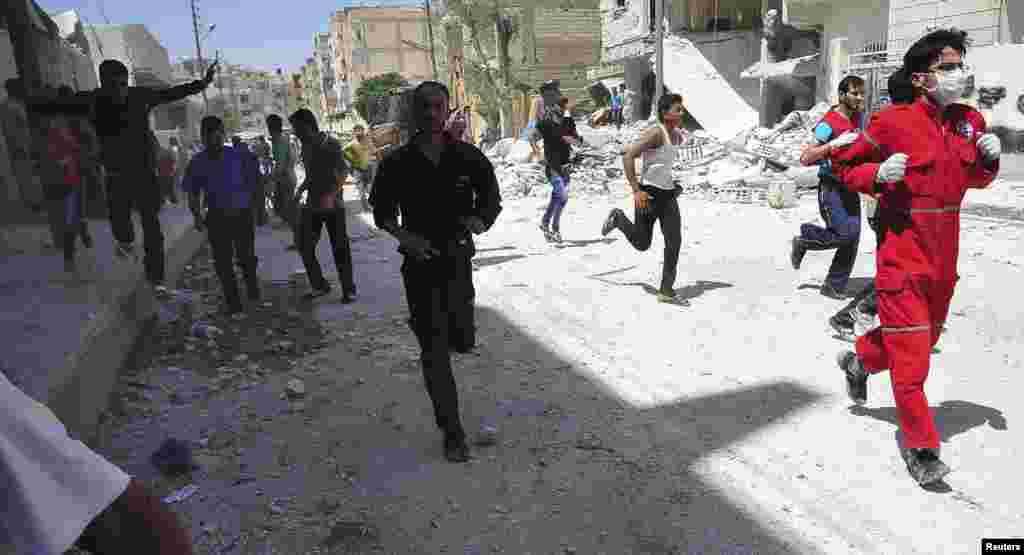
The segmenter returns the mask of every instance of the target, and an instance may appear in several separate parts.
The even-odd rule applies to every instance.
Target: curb
[[[83,348],[68,356],[65,368],[59,374],[69,377],[64,382],[50,387],[47,405],[65,425],[70,435],[88,444],[95,439],[121,369],[135,342],[151,320],[155,318],[158,304],[142,272],[138,271],[128,289],[106,304],[96,315],[89,326],[81,330]],[[169,242],[166,251],[166,280],[168,284],[176,282],[184,268],[202,245],[206,236],[190,226],[176,240]]]

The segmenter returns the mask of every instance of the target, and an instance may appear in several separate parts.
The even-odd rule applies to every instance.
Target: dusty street
[[[944,440],[943,454],[954,470],[943,487],[922,491],[906,473],[895,445],[895,414],[887,375],[872,378],[866,407],[851,408],[834,356],[849,345],[835,338],[825,320],[842,305],[817,293],[831,254],[809,253],[799,273],[789,266],[787,241],[802,222],[818,218],[809,195],[793,210],[682,199],[684,245],[676,287],[692,306],[658,305],[653,294],[662,263],[660,233],[648,253],[636,253],[617,231],[601,240],[599,226],[610,207],[629,208],[624,192],[610,196],[572,196],[562,220],[563,247],[546,244],[536,228],[545,198],[508,200],[496,226],[479,240],[476,264],[478,347],[476,354],[454,356],[466,429],[497,428],[494,439],[479,434],[472,464],[444,463],[407,318],[394,242],[349,211],[359,302],[344,307],[334,295],[306,306],[287,280],[302,262],[282,248],[289,236],[282,228],[261,228],[256,241],[267,298],[243,322],[210,321],[225,332],[221,339],[186,339],[193,321],[218,307],[215,295],[181,312],[180,322],[158,322],[122,376],[117,402],[99,450],[165,495],[194,483],[197,493],[172,505],[191,528],[199,553],[483,553],[544,554],[567,553],[974,553],[982,537],[1010,537],[1024,527],[1016,465],[1024,443],[1014,399],[1022,388],[1021,265],[1020,223],[964,216],[958,291],[926,389]],[[164,479],[148,457],[168,437],[193,442],[198,469],[188,475]],[[218,293],[203,253],[179,287]],[[874,236],[867,230],[857,262],[855,287],[872,277]],[[333,267],[325,236],[320,251],[324,269]]]

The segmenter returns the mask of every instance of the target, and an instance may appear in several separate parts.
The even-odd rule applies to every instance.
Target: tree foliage
[[[361,82],[354,95],[354,99],[353,106],[356,111],[364,120],[369,121],[369,97],[385,96],[397,91],[398,87],[406,86],[407,82],[397,71],[377,76],[365,80]]]
[[[523,90],[525,86],[516,80],[509,49],[511,44],[520,34],[522,26],[517,15],[499,0],[452,0],[449,5],[450,11],[468,32],[467,41],[471,50],[464,58],[464,65],[467,88],[480,97],[479,112],[490,126],[503,128],[503,135],[507,135],[511,128],[511,102],[518,91]],[[484,46],[488,43],[494,44],[492,49]]]

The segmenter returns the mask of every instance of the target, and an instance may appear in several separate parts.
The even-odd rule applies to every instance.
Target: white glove
[[[977,147],[983,158],[987,162],[994,161],[1000,157],[1002,148],[1000,139],[995,135],[991,133],[986,133],[977,140]]]
[[[875,181],[879,183],[893,183],[901,181],[905,177],[908,155],[901,153],[896,153],[880,164],[876,176]]]
[[[829,146],[832,150],[850,145],[859,137],[859,133],[855,132],[847,132],[834,139],[828,143]]]

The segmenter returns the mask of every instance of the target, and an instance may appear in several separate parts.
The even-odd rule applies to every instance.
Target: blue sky
[[[219,49],[223,60],[271,71],[279,67],[288,72],[296,71],[312,53],[314,32],[327,32],[329,17],[334,11],[352,4],[351,0],[252,0],[242,3],[235,0],[195,0],[204,24],[216,24],[216,28],[203,43],[203,57],[212,56]],[[43,9],[51,14],[71,9],[78,11],[88,23],[140,23],[146,25],[168,51],[172,64],[182,57],[195,57],[195,46],[189,0],[35,0]],[[396,0],[382,0],[374,4],[390,4]],[[397,0],[404,5],[410,2]]]

